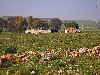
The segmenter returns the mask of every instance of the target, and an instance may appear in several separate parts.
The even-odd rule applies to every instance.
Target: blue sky
[[[95,18],[98,20],[100,20],[100,10],[99,10],[97,15],[96,16],[96,11],[93,10],[96,10],[96,2],[95,4],[94,0],[0,0],[0,14],[1,18],[3,16],[25,16],[23,17],[33,16],[35,18],[60,18],[62,20],[95,20]],[[98,4],[98,9],[100,9],[100,4]]]

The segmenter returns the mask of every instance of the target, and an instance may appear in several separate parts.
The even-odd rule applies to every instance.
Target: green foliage
[[[28,19],[27,23],[28,21],[28,29],[32,29],[33,27],[33,23],[32,25],[33,21],[33,17],[31,16],[29,16]]]
[[[74,28],[79,29],[79,27],[77,23],[73,21],[68,23],[68,22],[65,21],[64,25],[66,28],[70,28],[70,27]]]
[[[43,20],[39,18],[34,18],[31,16],[29,16],[28,21],[28,29],[43,29],[44,30],[49,29],[48,21]]]
[[[21,16],[16,16],[18,17],[11,17],[6,20],[7,22],[7,29],[12,32],[19,32],[17,33],[24,32],[25,31],[28,25],[27,21],[26,20],[26,19]]]
[[[0,28],[2,28],[2,29],[7,27],[7,20],[6,20],[2,18],[0,18]]]
[[[18,16],[15,20],[15,24],[14,25],[16,28],[17,32],[24,32],[26,30],[27,24],[25,18],[21,17],[23,16]]]
[[[50,27],[50,29],[55,30],[59,30],[61,26],[62,22],[59,18],[52,18],[54,19],[50,19],[48,22]]]
[[[38,18],[34,18],[33,21],[34,30],[35,29],[41,29],[42,27],[43,21],[42,20]]]
[[[17,52],[17,46],[13,45],[11,45],[7,47],[5,51],[5,54],[7,54],[11,53],[12,54]]]
[[[17,32],[16,27],[15,25],[14,27],[16,17],[15,19],[15,17],[11,17],[6,20],[8,21],[7,28],[8,30],[13,32]]]
[[[55,50],[55,52],[59,51],[59,55],[56,55],[52,54],[49,56],[45,55],[45,57],[49,57],[51,59],[49,60],[45,60],[44,64],[39,62],[42,57],[40,54],[34,55],[27,55],[29,60],[28,63],[24,63],[20,64],[19,63],[11,64],[11,67],[5,68],[1,68],[0,66],[0,74],[2,75],[6,75],[8,70],[8,74],[11,75],[31,75],[31,72],[34,71],[36,72],[36,75],[55,75],[53,74],[58,75],[60,71],[61,71],[60,75],[69,75],[67,74],[75,75],[79,74],[80,75],[100,75],[100,58],[98,56],[94,56],[86,55],[84,54],[79,57],[75,58],[75,59],[69,56],[68,55],[66,52],[68,48],[71,48],[72,50],[78,48],[84,48],[88,47],[89,48],[93,48],[94,46],[98,46],[100,43],[100,31],[83,31],[80,33],[73,34],[69,33],[68,34],[62,33],[56,33],[42,34],[32,35],[34,34],[16,33],[6,33],[6,32],[0,35],[0,38],[7,38],[11,38],[11,40],[2,40],[0,39],[0,55],[3,55],[3,51],[5,51],[5,53],[10,53],[23,52],[31,50],[32,51],[42,51],[51,52],[51,50]],[[16,61],[19,62],[18,58]]]
[[[0,28],[0,34],[2,32],[2,28]]]

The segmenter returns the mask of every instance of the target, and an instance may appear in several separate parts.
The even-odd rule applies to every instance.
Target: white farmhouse
[[[51,33],[51,30],[40,30],[30,29],[29,31],[29,29],[24,32],[26,33],[30,33],[34,34],[43,33]]]

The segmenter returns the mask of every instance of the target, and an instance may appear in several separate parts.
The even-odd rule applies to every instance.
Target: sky
[[[93,0],[0,0],[0,17],[5,16],[22,16],[24,17],[33,16],[33,18],[60,18],[62,20],[94,20],[96,19],[100,21],[100,5],[98,2],[98,11],[97,11],[98,13],[96,14],[96,2]],[[100,0],[96,0],[99,2],[100,2]]]

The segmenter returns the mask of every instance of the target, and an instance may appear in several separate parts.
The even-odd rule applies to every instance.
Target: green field
[[[27,53],[26,58],[27,56],[29,61],[25,63],[17,63],[17,60],[16,63],[14,63],[11,61],[10,60],[10,65],[8,68],[0,67],[0,75],[31,75],[31,72],[34,71],[36,75],[100,75],[100,58],[96,56],[85,55],[81,55],[80,57],[75,58],[75,59],[67,55],[66,52],[69,49],[67,48],[71,48],[73,50],[81,48],[92,48],[100,45],[100,30],[84,30],[79,33],[74,33],[76,34],[69,33],[67,34],[63,33],[65,31],[58,31],[60,32],[58,33],[39,34],[36,34],[38,35],[32,34],[18,33],[8,32],[4,32],[0,33],[0,55],[7,54],[7,52],[10,53],[14,53],[14,49],[16,54],[16,52],[20,53],[28,51],[36,52],[44,52],[48,53],[52,51],[53,49],[55,52],[59,52],[59,55],[52,54],[49,56],[46,53],[45,57],[49,57],[50,59],[50,60],[45,59],[45,60],[46,61],[41,63],[40,61],[42,57],[39,53],[37,53],[37,55],[33,56],[35,55],[28,54]],[[8,38],[10,39],[7,39]]]
[[[47,48],[50,50],[52,48],[59,50],[59,48],[66,49],[69,47],[71,47],[73,49],[84,47],[92,48],[93,47],[99,45],[100,41],[100,30],[83,30],[79,33],[73,34],[71,33],[65,34],[64,31],[60,31],[63,33],[56,33],[40,34],[36,35],[32,34],[18,33],[6,32],[2,32],[4,33],[0,34],[0,38],[10,38],[10,41],[4,40],[0,40],[0,41],[2,44],[1,49],[4,49],[3,45],[4,46],[6,46],[4,47],[11,45],[17,45],[18,47],[18,51],[20,51],[20,50],[21,49],[21,51],[31,50],[47,50]],[[21,48],[21,46],[24,46],[26,46],[22,48],[22,50]]]

